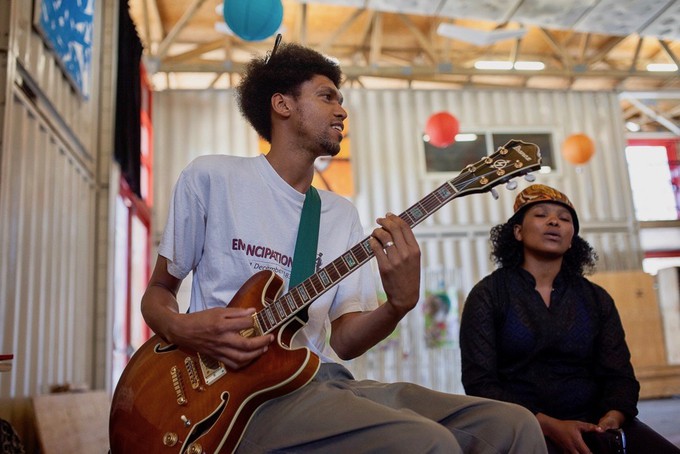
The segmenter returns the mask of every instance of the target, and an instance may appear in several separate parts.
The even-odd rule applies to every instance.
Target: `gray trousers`
[[[426,453],[513,453],[522,454],[547,453],[545,440],[535,416],[524,408],[516,405],[482,398],[442,393],[409,383],[386,384],[370,380],[355,380],[347,369],[337,364],[323,364],[312,382],[291,394],[268,402],[259,409],[251,421],[237,450],[238,454],[261,453],[384,453],[388,454],[401,453],[417,454]]]

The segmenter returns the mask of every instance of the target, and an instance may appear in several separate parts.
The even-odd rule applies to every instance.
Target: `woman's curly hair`
[[[327,76],[338,88],[342,80],[342,72],[339,66],[328,58],[309,48],[293,43],[282,44],[271,53],[259,58],[255,58],[248,63],[242,79],[237,89],[237,97],[240,111],[246,119],[254,128],[259,135],[267,141],[271,143],[271,127],[270,107],[271,97],[276,93],[288,94],[297,97],[300,93],[300,85],[318,75]]]
[[[492,248],[491,257],[494,262],[501,267],[510,268],[521,266],[524,260],[523,243],[517,240],[514,235],[514,226],[522,223],[526,210],[521,210],[510,218],[506,223],[498,225],[492,228],[490,234],[490,240]],[[587,241],[578,235],[575,235],[572,240],[572,245],[563,256],[562,270],[571,275],[581,275],[593,273],[598,258],[597,254]]]

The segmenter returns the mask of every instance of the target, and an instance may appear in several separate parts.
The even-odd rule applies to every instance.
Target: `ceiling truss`
[[[680,72],[650,72],[644,68],[648,62],[659,61],[680,65],[680,42],[639,35],[607,36],[573,30],[557,30],[544,27],[506,22],[491,24],[485,22],[378,11],[369,9],[322,5],[284,1],[284,39],[313,47],[340,60],[349,85],[374,86],[380,79],[387,85],[396,83],[402,86],[423,86],[440,83],[444,87],[522,87],[543,89],[608,90],[632,93],[656,91],[674,93],[680,91]],[[170,74],[204,74],[210,76],[204,87],[230,86],[252,54],[263,54],[271,48],[271,40],[250,43],[215,30],[219,17],[215,11],[218,0],[130,0],[131,11],[145,46],[145,60],[149,73],[166,77],[166,86],[173,89]],[[628,121],[639,121],[642,127],[665,130],[680,136],[680,100],[672,95],[651,102],[635,97],[622,97]],[[522,37],[482,46],[437,36],[437,28],[441,22],[490,30],[513,30],[523,27],[529,31]],[[521,60],[542,61],[546,66],[543,71],[510,70],[504,71],[475,69],[474,62],[481,59],[516,62]]]

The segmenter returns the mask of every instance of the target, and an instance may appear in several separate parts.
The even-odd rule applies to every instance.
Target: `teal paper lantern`
[[[237,36],[246,41],[261,41],[273,35],[280,27],[283,17],[283,6],[281,0],[225,0],[223,8],[224,18],[227,25]]]

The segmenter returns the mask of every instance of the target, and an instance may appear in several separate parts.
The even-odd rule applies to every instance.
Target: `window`
[[[671,164],[668,158],[666,146],[644,145],[635,145],[626,147],[626,155],[636,217],[638,221],[678,220],[678,209],[676,197],[677,188],[673,187],[671,172]],[[677,173],[677,164],[673,166]]]
[[[466,166],[474,163],[486,156],[491,154],[497,149],[511,140],[520,140],[535,144],[541,149],[542,164],[541,173],[548,173],[556,169],[552,143],[553,135],[549,132],[515,132],[511,133],[486,131],[475,133],[460,133],[456,136],[456,140],[453,144],[443,148],[436,147],[424,140],[424,165],[426,174],[432,174],[449,172],[459,172]]]
[[[660,269],[680,266],[680,231],[679,227],[680,211],[680,167],[678,148],[680,142],[677,138],[663,139],[648,139],[629,139],[626,155],[636,219],[640,221],[640,242],[644,251],[643,270],[654,275]]]
[[[476,162],[488,154],[485,135],[469,134],[458,134],[457,139],[452,145],[442,148],[432,145],[424,140],[426,172],[449,172],[462,170],[465,166]],[[464,136],[462,140],[458,138]]]

